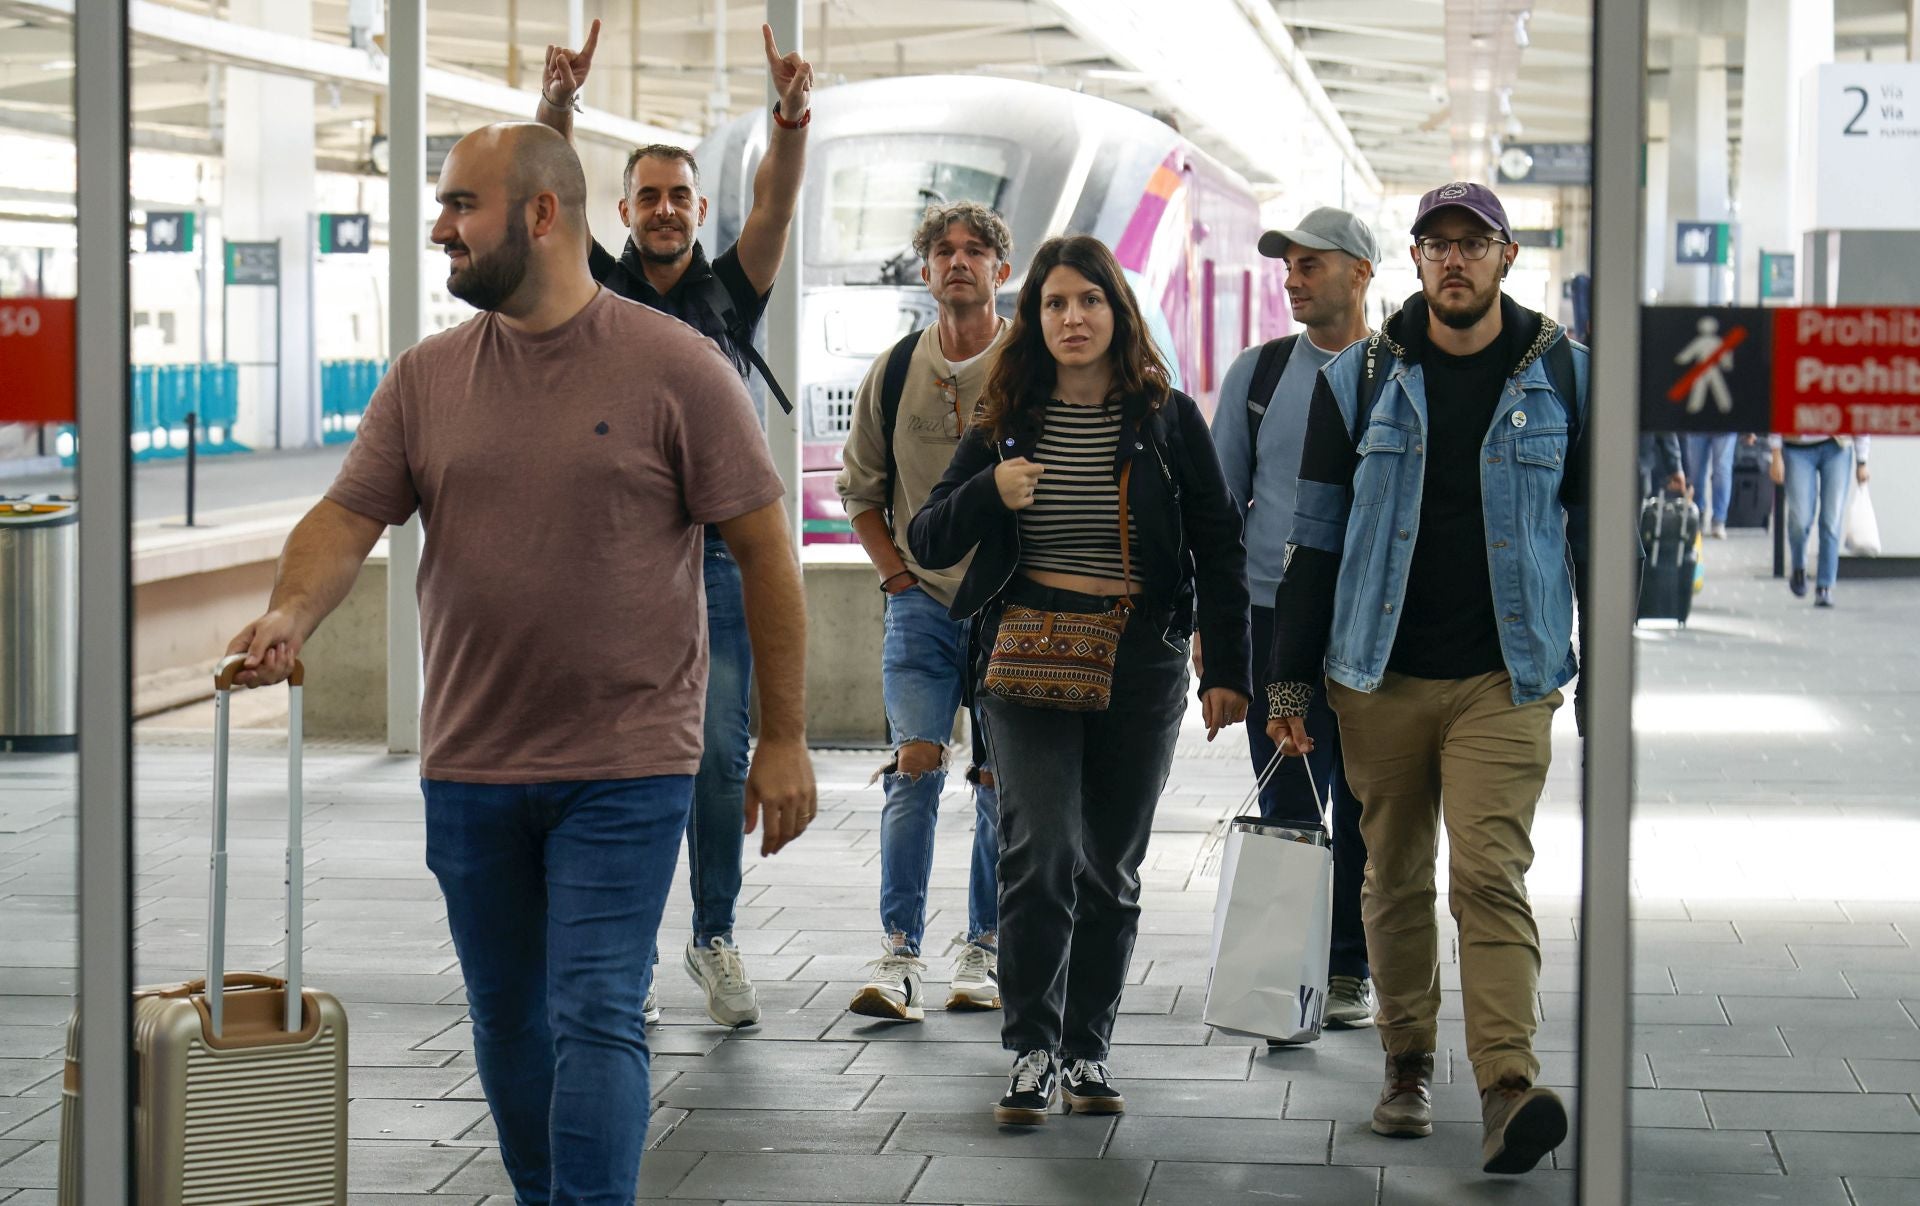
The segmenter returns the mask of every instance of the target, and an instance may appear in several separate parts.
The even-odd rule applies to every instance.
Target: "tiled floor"
[[[768,1015],[759,1028],[731,1034],[708,1025],[675,956],[689,916],[682,883],[665,929],[664,1024],[654,1030],[656,1108],[642,1196],[679,1202],[1224,1203],[1427,1206],[1571,1203],[1573,1150],[1522,1180],[1497,1182],[1476,1172],[1478,1129],[1453,965],[1446,966],[1437,1134],[1421,1141],[1381,1141],[1366,1130],[1380,1062],[1372,1032],[1330,1033],[1312,1047],[1274,1055],[1199,1023],[1213,882],[1198,875],[1218,823],[1238,806],[1248,783],[1237,733],[1212,749],[1191,732],[1161,808],[1147,870],[1143,927],[1112,1061],[1131,1103],[1125,1118],[1056,1117],[1035,1131],[1002,1132],[987,1113],[1005,1070],[995,1015],[930,1014],[923,1026],[875,1024],[842,1011],[875,946],[877,788],[872,753],[821,752],[822,818],[798,846],[748,868],[738,924]],[[1920,584],[1843,581],[1836,611],[1818,614],[1765,575],[1763,536],[1710,544],[1709,586],[1688,631],[1643,633],[1636,863],[1635,1202],[1655,1206],[1881,1206],[1920,1203],[1920,956],[1907,939],[1920,925],[1920,800],[1920,650],[1911,622]],[[347,1001],[352,1017],[352,1185],[356,1203],[510,1201],[472,1069],[459,980],[433,883],[423,868],[421,810],[412,762],[356,748],[309,751],[308,975]],[[0,760],[0,1201],[17,1206],[53,1202],[60,1060],[74,939],[70,762],[17,756]],[[192,972],[201,949],[210,750],[196,714],[142,730],[139,762],[139,977],[152,981]],[[1535,833],[1541,850],[1533,881],[1545,944],[1540,1043],[1547,1082],[1567,1086],[1575,1072],[1579,750],[1564,712],[1559,756]],[[281,807],[275,795],[280,752],[265,732],[236,739],[232,962],[270,967],[277,958]],[[964,925],[967,806],[956,793],[943,815],[928,932],[940,941]],[[245,703],[267,725],[270,699]]]

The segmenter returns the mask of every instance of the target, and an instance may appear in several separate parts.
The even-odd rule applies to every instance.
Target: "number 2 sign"
[[[31,423],[70,423],[75,421],[75,360],[74,303],[72,299],[0,298],[0,422]]]

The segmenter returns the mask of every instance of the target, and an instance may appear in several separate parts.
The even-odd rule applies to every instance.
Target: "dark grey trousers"
[[[1154,616],[1135,614],[1121,642],[1110,709],[1094,714],[1007,703],[982,691],[979,697],[1000,796],[999,979],[1003,1001],[1002,1046],[1011,1051],[1045,1050],[1066,1057],[1105,1060],[1137,932],[1140,866],[1146,853],[1155,806],[1170,772],[1189,679],[1186,643],[1169,647]],[[1019,604],[1063,610],[1096,610],[1111,606],[1111,600],[1045,588],[1018,579],[1008,594]],[[997,608],[986,615],[981,642],[990,648],[998,617]]]

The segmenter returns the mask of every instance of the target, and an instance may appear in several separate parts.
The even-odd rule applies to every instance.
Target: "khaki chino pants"
[[[1458,925],[1468,1053],[1481,1091],[1512,1074],[1534,1081],[1540,1068],[1532,1050],[1541,946],[1524,879],[1535,856],[1529,831],[1551,759],[1550,728],[1562,694],[1516,708],[1504,671],[1460,680],[1429,680],[1388,673],[1375,693],[1362,693],[1329,680],[1328,699],[1339,719],[1347,778],[1362,807],[1360,825],[1369,853],[1363,896],[1363,918],[1379,1006],[1378,1026],[1385,1051],[1397,1055],[1436,1051],[1440,993],[1435,881],[1439,825],[1446,824],[1450,850],[1449,908]]]

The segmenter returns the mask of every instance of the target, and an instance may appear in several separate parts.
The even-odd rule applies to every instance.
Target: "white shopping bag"
[[[1861,557],[1878,557],[1883,547],[1867,484],[1857,484],[1854,489],[1845,519],[1843,547],[1847,555]]]
[[[1321,829],[1269,823],[1254,815],[1241,815],[1231,823],[1224,849],[1214,921],[1208,992],[1203,1011],[1204,1023],[1229,1032],[1264,1037],[1286,1043],[1308,1043],[1320,1037],[1328,974],[1331,919],[1332,861],[1324,806]],[[1278,768],[1278,754],[1255,786],[1255,796]]]

